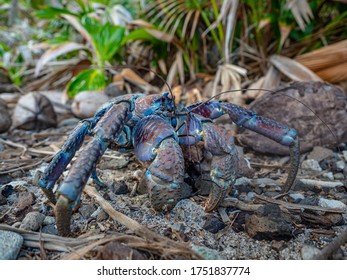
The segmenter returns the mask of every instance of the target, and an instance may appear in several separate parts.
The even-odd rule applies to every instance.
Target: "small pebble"
[[[0,260],[13,260],[17,259],[17,257],[23,243],[23,237],[20,235],[14,232],[2,230],[0,230]]]
[[[298,193],[292,193],[294,194],[289,194],[289,195],[293,200],[297,202],[302,200],[306,197],[302,194]]]
[[[0,206],[2,206],[6,204],[7,204],[7,200],[6,197],[4,197],[0,192]]]
[[[325,159],[331,157],[329,156],[333,156],[333,151],[324,147],[317,146],[313,148],[312,152],[309,153],[307,157],[308,159],[312,159],[318,162],[319,162]]]
[[[334,174],[334,179],[339,180],[344,180],[345,178],[344,174],[342,173],[338,173]]]
[[[347,209],[347,207],[343,202],[336,200],[330,199],[320,198],[318,202],[318,205],[325,208],[336,208],[340,209],[345,210]]]
[[[43,226],[41,232],[43,233],[55,235],[59,235],[57,229],[55,225],[51,224],[49,225]]]
[[[342,152],[343,154],[343,156],[346,163],[347,161],[347,150],[346,150]]]
[[[210,232],[215,234],[216,233],[225,227],[225,224],[218,218],[212,215],[209,215],[206,220],[204,226],[203,224],[203,229],[204,229]]]
[[[217,251],[213,249],[201,246],[198,246],[193,244],[192,247],[193,250],[204,258],[204,259],[209,260],[220,260],[224,259],[224,257],[220,255],[221,254]]]
[[[247,194],[245,198],[245,201],[248,202],[252,202],[256,197],[256,193],[254,192],[251,192],[247,193]]]
[[[310,159],[303,161],[301,165],[301,168],[304,169],[314,171],[318,171],[318,172],[322,171],[322,169],[319,164],[318,161],[317,161],[313,159]]]
[[[44,218],[43,225],[46,225],[44,226],[50,225],[55,223],[55,218],[51,216],[47,216]]]
[[[61,121],[58,125],[58,127],[71,126],[77,126],[78,122],[79,124],[80,119],[76,118],[67,118],[69,119],[65,119]]]
[[[82,205],[79,209],[78,212],[82,215],[84,219],[86,219],[90,218],[92,214],[96,211],[96,208],[92,205],[88,204],[84,204],[86,205]]]
[[[125,183],[124,181],[115,181],[113,185],[113,190],[114,194],[118,195],[123,194],[127,194],[129,192],[128,187]]]
[[[310,245],[304,245],[301,250],[301,256],[303,260],[309,260],[313,258],[314,258],[315,255],[320,253],[320,250],[317,248]]]
[[[338,171],[342,171],[345,167],[346,165],[344,161],[340,160],[341,161],[337,161],[336,164],[336,168]]]
[[[37,231],[42,225],[45,218],[45,215],[42,214],[38,212],[29,212],[25,217],[22,222],[20,229],[33,231]]]
[[[322,177],[332,180],[334,180],[334,176],[332,172],[326,172],[328,173],[324,173],[322,176]]]
[[[102,211],[99,212],[96,218],[97,223],[98,222],[101,222],[105,220],[109,217],[107,213],[106,212],[102,210]]]

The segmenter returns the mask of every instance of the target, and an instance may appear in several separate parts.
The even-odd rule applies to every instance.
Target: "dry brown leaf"
[[[140,85],[151,88],[150,87],[152,86],[149,83],[144,80],[137,74],[132,70],[128,68],[126,68],[121,71],[121,75],[124,79],[137,85]]]
[[[173,41],[174,37],[172,34],[170,34],[154,29],[147,28],[146,31],[151,35],[157,39],[166,42],[171,43]]]
[[[300,28],[300,29],[304,31],[306,27],[306,24],[310,22],[313,17],[312,11],[307,1],[308,0],[287,0],[286,7],[288,9],[290,9],[296,21]]]
[[[270,57],[270,61],[272,65],[276,67],[278,70],[289,78],[294,81],[321,81],[320,77],[310,70],[303,65],[294,60],[287,57],[282,56],[278,55],[274,55]]]
[[[343,63],[347,61],[347,40],[343,40],[343,41],[327,46],[299,56],[295,58],[296,61],[302,64],[310,69],[315,72],[327,68],[331,67],[334,65]]]
[[[36,65],[35,72],[35,76],[39,76],[38,75],[44,66],[49,62],[53,60],[59,56],[76,50],[84,49],[86,48],[84,45],[73,42],[66,42],[68,43],[63,43],[53,47],[49,49],[41,56]]]
[[[324,80],[333,83],[338,83],[347,80],[347,70],[346,72],[347,66],[347,60],[346,62],[339,64],[333,66],[328,68],[323,69],[317,72],[315,73]]]

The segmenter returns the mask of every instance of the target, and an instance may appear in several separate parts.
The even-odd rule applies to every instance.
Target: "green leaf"
[[[66,9],[53,7],[48,7],[47,9],[41,10],[36,12],[35,15],[40,18],[44,18],[49,19],[56,18],[54,17],[60,16],[63,14],[67,14],[76,16],[77,15],[73,13]]]
[[[73,78],[68,84],[66,89],[69,97],[73,97],[79,93],[79,92],[87,90],[98,90],[103,89],[106,85],[106,78],[104,73],[102,70],[94,69],[88,69],[83,71]]]
[[[95,47],[95,51],[99,61],[98,62],[103,65],[105,62],[109,60],[118,52],[122,45],[123,37],[124,39],[125,28],[121,26],[115,26],[109,23],[110,22],[105,23],[101,23],[94,18],[86,16],[82,18],[81,24],[90,35],[93,41]]]

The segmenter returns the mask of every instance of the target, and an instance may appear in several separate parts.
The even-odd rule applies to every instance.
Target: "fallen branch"
[[[332,188],[341,186],[345,186],[344,185],[342,182],[336,181],[326,181],[307,179],[299,179],[298,181],[297,179],[297,184],[308,187],[313,186],[317,186],[321,187]]]

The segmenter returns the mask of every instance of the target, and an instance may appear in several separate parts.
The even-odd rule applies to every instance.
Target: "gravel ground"
[[[146,226],[153,231],[171,239],[212,249],[222,259],[302,259],[302,249],[306,245],[322,248],[346,228],[347,190],[346,186],[347,168],[347,144],[342,144],[335,150],[319,147],[308,153],[302,155],[302,167],[299,173],[297,184],[289,194],[279,200],[300,205],[322,206],[328,209],[337,208],[343,213],[329,214],[322,212],[303,211],[307,216],[297,213],[287,213],[276,208],[266,210],[270,203],[259,200],[259,196],[272,198],[280,193],[280,185],[284,182],[286,170],[283,166],[288,162],[288,157],[266,156],[244,148],[244,156],[253,167],[242,175],[229,195],[248,205],[264,205],[259,211],[246,211],[231,207],[225,207],[211,213],[205,213],[204,208],[206,196],[195,193],[191,197],[181,200],[170,213],[157,213],[150,207],[147,194],[141,194],[137,192],[144,169],[131,153],[124,155],[108,152],[99,164],[98,172],[101,178],[109,184],[107,188],[97,188],[99,193],[118,211]],[[0,194],[0,222],[20,229],[57,235],[52,206],[39,188],[33,185],[33,177],[37,170],[44,170],[50,157],[49,153],[62,145],[66,134],[74,125],[74,119],[66,123],[68,125],[35,133],[15,130],[9,134],[1,134],[4,140],[0,144],[1,155]],[[117,233],[131,234],[128,229],[108,216],[96,201],[83,194],[79,207],[72,216],[72,231],[75,237],[104,233],[110,234]],[[43,259],[42,250],[17,241],[21,251],[12,258],[23,259]],[[60,259],[67,253],[46,249],[48,259]],[[347,259],[347,248],[344,244],[332,257],[338,259]],[[321,185],[316,181],[326,181],[333,185]],[[0,230],[0,245],[9,241],[2,238]],[[307,183],[304,179],[316,180],[313,184]],[[96,252],[84,257],[95,258]],[[319,220],[312,218],[312,214],[321,217]],[[26,151],[19,145],[25,145]],[[95,186],[90,179],[89,184]]]

